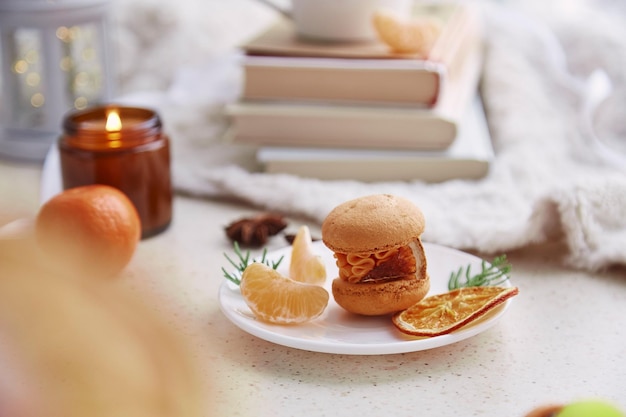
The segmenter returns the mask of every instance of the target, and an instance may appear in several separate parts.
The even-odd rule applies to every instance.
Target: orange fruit
[[[278,324],[297,324],[307,322],[321,315],[328,304],[329,294],[325,289],[317,285],[298,282],[284,276],[269,266],[262,263],[255,262],[249,265],[243,272],[240,287],[241,293],[246,303],[255,315],[260,320]]]
[[[563,405],[545,405],[536,408],[529,413],[524,416],[526,417],[556,417],[559,411],[563,409]]]
[[[126,285],[120,286],[101,280],[75,280],[50,269],[31,255],[30,259],[16,258],[0,249],[0,386],[0,416],[97,417],[126,416],[138,417],[207,416],[207,401],[214,392],[208,377],[199,374],[199,357],[190,337],[181,330],[180,321],[172,318],[171,309],[155,308],[156,299]]]
[[[299,228],[292,244],[292,249],[289,273],[289,278],[296,281],[320,285],[324,284],[326,280],[326,270],[325,265],[321,256],[315,254],[313,248],[311,235],[308,226],[304,225]]]
[[[140,218],[132,202],[122,191],[107,185],[87,185],[66,190],[47,201],[39,210],[35,225],[35,235],[39,245],[46,257],[66,271],[84,275],[102,275],[111,276],[120,272],[130,261],[140,240],[141,230]]]
[[[438,20],[431,18],[415,18],[407,19],[385,10],[380,10],[374,13],[373,20],[374,27],[379,39],[390,47],[392,51],[399,53],[419,54],[426,57],[435,42],[441,31],[441,24]]]
[[[445,293],[431,296],[424,299],[407,309],[395,314],[392,318],[393,323],[401,332],[415,336],[436,336],[446,334],[460,328],[477,319],[506,300],[518,294],[518,287],[510,287],[482,286],[484,287],[464,287]]]

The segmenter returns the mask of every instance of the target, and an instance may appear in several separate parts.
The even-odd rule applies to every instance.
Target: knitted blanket
[[[564,238],[569,249],[568,266],[595,271],[616,264],[626,265],[626,117],[626,79],[626,13],[577,2],[578,7],[589,7],[585,12],[571,16],[553,14],[541,20],[529,18],[511,8],[486,2],[481,8],[485,23],[487,48],[481,90],[497,156],[487,177],[481,180],[457,180],[432,185],[418,181],[373,183],[350,181],[325,181],[259,172],[254,162],[254,150],[223,143],[220,137],[229,124],[223,113],[223,105],[236,99],[242,81],[235,49],[236,43],[272,21],[271,11],[253,8],[239,35],[184,68],[170,71],[171,80],[150,92],[137,88],[123,98],[129,102],[148,104],[158,107],[170,132],[174,146],[173,177],[177,191],[205,198],[234,198],[259,208],[303,217],[320,223],[332,208],[345,200],[372,193],[392,193],[408,198],[421,208],[427,218],[423,240],[466,250],[478,250],[485,253],[501,253],[535,243]],[[127,86],[137,81],[127,75]],[[173,29],[181,22],[172,21]]]

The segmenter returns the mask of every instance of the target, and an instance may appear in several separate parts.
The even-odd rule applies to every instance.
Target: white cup
[[[372,19],[374,12],[379,9],[386,9],[404,16],[409,16],[413,5],[413,0],[291,0],[291,11],[280,10],[293,20],[298,34],[303,37],[315,40],[348,42],[357,41],[370,41],[376,39],[376,33],[373,26]],[[263,0],[263,2],[271,5],[269,0]]]

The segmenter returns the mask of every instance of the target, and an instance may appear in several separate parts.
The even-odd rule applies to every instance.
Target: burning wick
[[[113,148],[117,148],[121,146],[121,135],[122,123],[119,114],[117,110],[112,110],[107,113],[107,118],[105,128],[109,142],[109,147]]]
[[[121,120],[119,114],[116,110],[112,110],[107,114],[107,118],[105,128],[107,132],[117,132],[121,130],[122,126]]]

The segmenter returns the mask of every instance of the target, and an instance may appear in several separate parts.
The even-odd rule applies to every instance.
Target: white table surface
[[[522,416],[536,406],[549,403],[564,403],[590,397],[607,399],[626,410],[626,270],[621,268],[599,273],[588,273],[562,268],[563,247],[558,242],[508,253],[514,268],[512,282],[520,288],[520,293],[505,316],[496,326],[475,337],[436,349],[404,354],[373,356],[335,355],[303,351],[272,344],[247,334],[229,322],[221,312],[217,300],[218,288],[222,281],[221,266],[228,266],[223,256],[231,247],[222,228],[232,220],[256,213],[256,209],[231,203],[176,196],[173,223],[165,233],[141,242],[135,256],[121,278],[134,290],[149,292],[160,298],[163,305],[173,311],[172,319],[183,330],[198,351],[203,373],[211,387],[207,395],[211,400],[214,416],[321,416],[325,415],[396,416]],[[39,207],[40,166],[0,161],[0,214],[33,215]],[[303,221],[290,218],[289,230],[295,231]],[[269,244],[270,248],[284,245],[278,237]],[[316,235],[319,226],[304,221]]]

